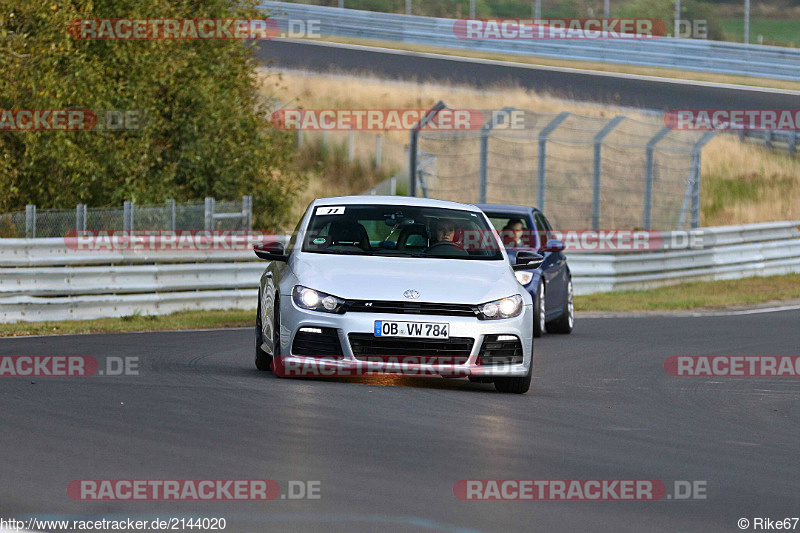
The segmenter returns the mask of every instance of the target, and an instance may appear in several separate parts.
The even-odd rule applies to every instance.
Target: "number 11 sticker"
[[[316,208],[315,215],[337,215],[344,214],[345,210],[345,206],[320,206]]]

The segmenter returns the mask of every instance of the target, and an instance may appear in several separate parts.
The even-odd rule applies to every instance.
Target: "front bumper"
[[[301,376],[348,376],[378,373],[420,375],[441,375],[457,377],[478,376],[526,376],[530,367],[532,356],[532,306],[524,306],[523,311],[518,317],[496,320],[479,320],[474,317],[465,317],[417,314],[400,314],[349,312],[339,315],[305,310],[296,307],[290,298],[283,298],[281,312],[280,353],[285,355],[276,358],[275,369],[278,374]],[[412,353],[375,357],[368,355],[355,356],[348,336],[352,333],[374,335],[374,325],[376,320],[448,323],[450,338],[474,338],[470,352],[459,359],[467,359],[462,363],[425,363],[426,357],[417,357]],[[336,331],[342,355],[334,356],[310,356],[306,354],[291,352],[295,337],[301,328],[330,328]],[[483,364],[479,356],[487,337],[493,335],[513,335],[520,340],[522,351],[522,363]]]

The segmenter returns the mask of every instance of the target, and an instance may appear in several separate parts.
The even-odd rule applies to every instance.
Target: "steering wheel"
[[[462,252],[455,255],[468,255],[468,254],[462,245],[451,241],[439,241],[424,250],[423,253],[428,253],[435,252],[438,247],[439,253],[443,252],[454,251]]]

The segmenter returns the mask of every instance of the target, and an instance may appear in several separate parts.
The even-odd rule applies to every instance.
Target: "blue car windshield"
[[[345,255],[370,255],[477,260],[503,260],[496,232],[479,212],[445,208],[387,205],[332,205],[315,207],[304,236],[302,250],[306,252]]]

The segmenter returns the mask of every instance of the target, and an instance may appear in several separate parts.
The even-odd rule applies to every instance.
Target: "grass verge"
[[[577,311],[610,311],[615,312],[634,311],[718,309],[735,306],[744,306],[796,299],[800,298],[800,273],[781,276],[755,277],[736,280],[694,282],[639,291],[625,291],[575,296],[575,305]]]
[[[55,335],[122,332],[176,330],[254,326],[255,310],[232,310],[190,311],[178,312],[167,315],[133,315],[122,317],[80,321],[76,320],[53,322],[27,322],[0,325],[0,336]]]

